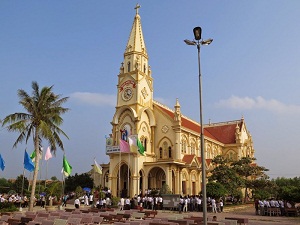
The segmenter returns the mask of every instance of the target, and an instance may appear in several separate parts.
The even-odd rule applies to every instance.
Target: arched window
[[[191,145],[191,154],[194,155],[196,151],[196,144],[193,142]]]
[[[162,156],[162,147],[160,147],[159,150],[159,157],[161,160]]]
[[[163,144],[163,158],[167,158],[168,154],[168,143],[165,141]]]
[[[233,153],[231,151],[228,156],[229,160],[233,160]]]
[[[186,153],[187,145],[187,141],[183,139],[182,142],[182,147],[181,151],[182,153]]]
[[[145,138],[144,141],[144,147],[146,153],[147,151],[147,138]]]
[[[206,155],[207,159],[212,159],[212,150],[210,145],[208,145],[207,148],[207,154]]]
[[[127,67],[128,72],[130,72],[131,66],[130,62],[128,62]]]
[[[146,65],[144,63],[144,73],[146,73]]]

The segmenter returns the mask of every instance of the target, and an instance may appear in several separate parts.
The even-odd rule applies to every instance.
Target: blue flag
[[[4,170],[5,166],[5,162],[2,157],[0,153],[0,167],[2,171]]]
[[[25,149],[24,160],[24,168],[31,172],[34,171],[34,165],[31,159],[26,150]]]

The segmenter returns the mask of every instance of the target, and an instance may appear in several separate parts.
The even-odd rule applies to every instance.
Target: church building
[[[126,47],[118,76],[116,109],[111,122],[112,128],[111,136],[106,139],[106,153],[109,157],[109,163],[102,165],[103,170],[100,181],[100,186],[109,188],[113,196],[125,195],[130,197],[150,189],[160,189],[167,184],[172,194],[195,195],[201,191],[201,177],[200,124],[182,115],[179,99],[174,99],[174,107],[170,108],[154,100],[153,95],[154,91],[153,86],[154,80],[149,63],[149,59],[142,31],[141,18],[139,14],[139,5],[136,5],[136,12]],[[208,174],[211,169],[211,161],[216,155],[221,155],[230,159],[238,159],[245,156],[254,157],[254,151],[252,137],[247,129],[245,121],[241,119],[217,123],[204,124],[204,149],[206,157],[205,166]],[[133,144],[128,142],[135,140]],[[123,151],[129,147],[129,151]],[[143,145],[138,147],[135,145]]]

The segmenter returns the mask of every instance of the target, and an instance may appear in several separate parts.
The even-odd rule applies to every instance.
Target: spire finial
[[[136,10],[136,14],[138,14],[138,10],[141,6],[137,3],[135,8],[134,9]]]

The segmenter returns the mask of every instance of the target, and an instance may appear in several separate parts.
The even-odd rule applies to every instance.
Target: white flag
[[[129,143],[130,147],[130,151],[136,153],[138,152],[137,140],[138,136],[136,135],[130,135],[128,138]]]
[[[97,163],[95,159],[94,160],[94,169],[96,173],[102,174],[102,167]]]
[[[50,159],[51,158],[52,158],[51,150],[50,149],[50,145],[47,149],[47,150],[45,154],[45,159],[46,161]]]

